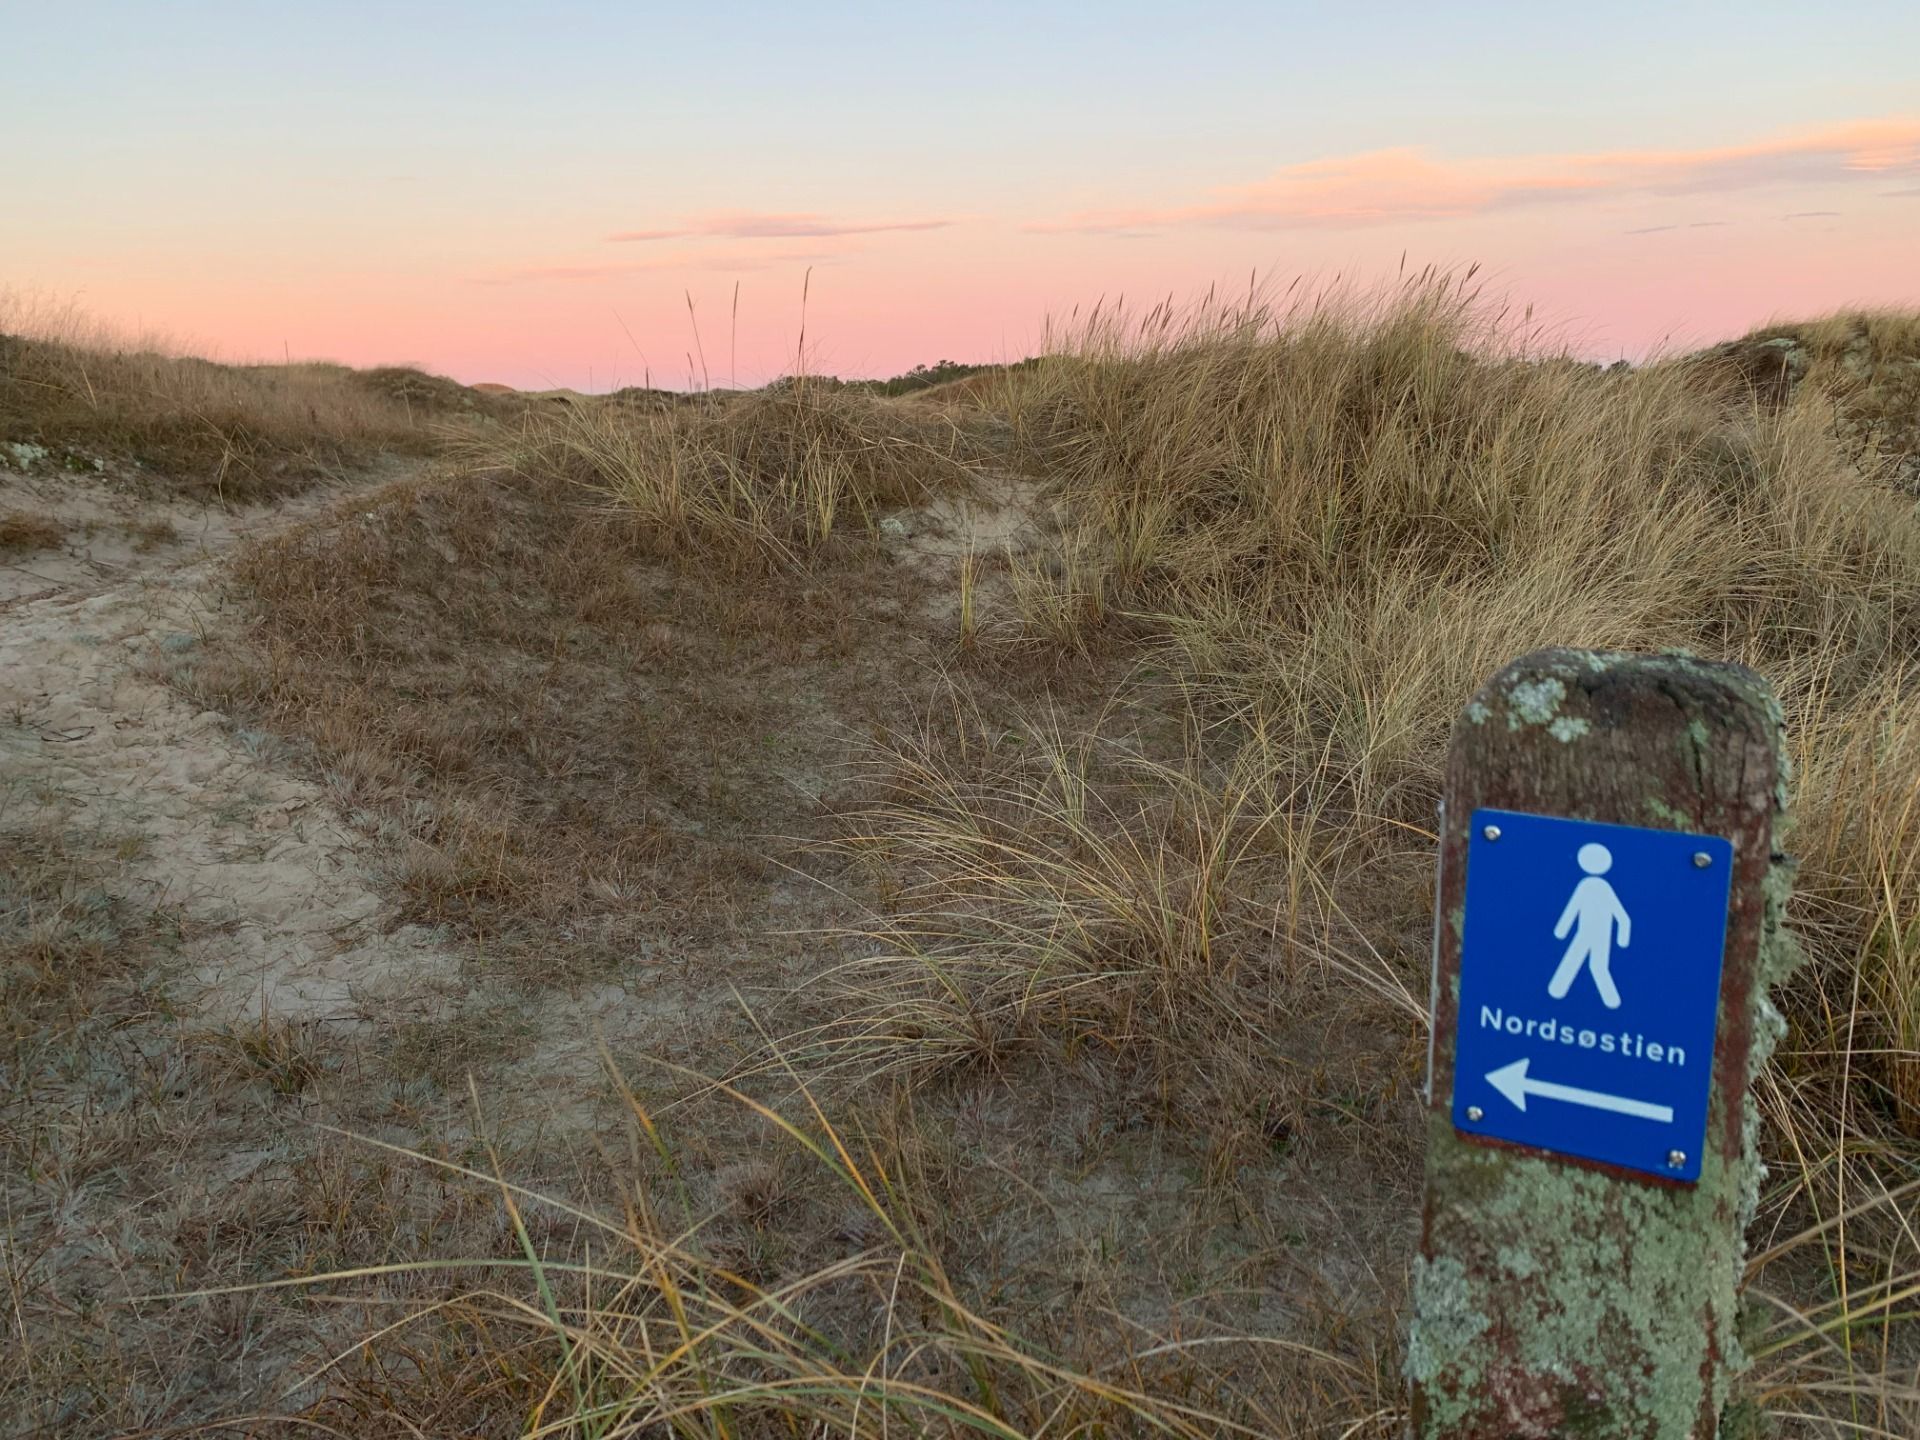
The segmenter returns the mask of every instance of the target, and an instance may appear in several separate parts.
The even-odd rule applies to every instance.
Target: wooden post
[[[1415,1429],[1422,1440],[1508,1440],[1571,1436],[1707,1440],[1717,1433],[1732,1377],[1745,1364],[1736,1333],[1736,1288],[1759,1179],[1753,1085],[1785,1024],[1767,997],[1796,953],[1780,924],[1790,873],[1776,846],[1786,800],[1780,712],[1765,681],[1747,669],[1674,654],[1649,656],[1547,649],[1513,662],[1478,691],[1453,729],[1441,824],[1424,1211],[1407,1362]],[[1645,913],[1594,963],[1566,943],[1578,897],[1551,931],[1563,889],[1513,934],[1496,885],[1495,840],[1501,865],[1536,851],[1585,886],[1559,844],[1519,839],[1540,815],[1629,827],[1614,849],[1682,850],[1702,874],[1661,868],[1657,885],[1614,871],[1625,908]],[[1646,1037],[1563,1027],[1552,1018],[1583,1004],[1594,1014],[1640,1015],[1660,979],[1709,962],[1700,943],[1662,953],[1658,908],[1700,901],[1718,863],[1726,909],[1716,1008],[1709,971],[1698,1024],[1712,1016],[1711,1061],[1691,1076]],[[1607,1105],[1628,1113],[1592,1121],[1663,1146],[1672,1174],[1656,1158],[1614,1163],[1582,1157],[1574,1131]],[[1707,1086],[1696,1158],[1669,1106],[1611,1098],[1691,1082]],[[1538,1001],[1483,1005],[1473,987],[1495,973]],[[1605,1093],[1549,1083],[1581,1063],[1620,1082]],[[1545,976],[1591,962],[1596,974],[1551,998]],[[1534,1066],[1486,1070],[1503,1045]],[[1527,1144],[1489,1133],[1506,1124],[1531,1128]],[[1468,911],[1470,853],[1483,881]],[[1464,937],[1471,1008],[1462,1008]],[[1455,1070],[1463,1035],[1475,1056]],[[1567,1145],[1539,1129],[1566,1124]],[[1486,811],[1515,812],[1508,831]]]

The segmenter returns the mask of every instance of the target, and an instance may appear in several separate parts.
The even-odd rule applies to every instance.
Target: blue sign
[[[1484,809],[1472,816],[1466,873],[1452,1119],[1459,1130],[1689,1182],[1698,1181],[1704,1145],[1732,868],[1732,845],[1720,837]]]

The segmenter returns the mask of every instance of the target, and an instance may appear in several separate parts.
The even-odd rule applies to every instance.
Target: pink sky
[[[1583,35],[1517,7],[1469,6],[1453,20],[1501,19],[1476,45],[1409,6],[1380,34],[1338,17],[1271,17],[1266,10],[1199,7],[1177,29],[1086,31],[1072,7],[1008,8],[1023,27],[1018,49],[984,11],[917,46],[837,10],[807,26],[777,8],[736,7],[733,28],[563,4],[539,21],[483,4],[453,33],[406,5],[263,26],[256,11],[209,2],[160,21],[137,5],[104,29],[48,16],[26,22],[49,65],[28,69],[0,99],[6,133],[31,135],[0,217],[0,283],[231,358],[327,357],[358,364],[411,360],[469,381],[589,387],[702,380],[757,383],[793,366],[806,286],[806,336],[814,367],[847,376],[895,373],[921,361],[1014,359],[1037,345],[1047,316],[1121,295],[1142,302],[1300,275],[1370,282],[1406,266],[1479,264],[1493,293],[1534,309],[1580,352],[1605,358],[1712,340],[1774,318],[1861,304],[1920,305],[1920,101],[1908,72],[1920,21],[1892,6],[1872,45],[1753,8],[1737,37],[1690,17],[1671,22],[1657,51],[1602,25]],[[81,50],[99,80],[85,106],[54,82],[60,45]],[[1846,44],[1848,83],[1822,80]]]

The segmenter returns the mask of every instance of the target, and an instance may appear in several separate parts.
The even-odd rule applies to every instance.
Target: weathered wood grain
[[[1779,710],[1765,681],[1747,669],[1678,655],[1643,656],[1555,649],[1526,655],[1486,683],[1453,730],[1442,820],[1425,1200],[1408,1360],[1416,1431],[1427,1440],[1495,1440],[1571,1436],[1701,1440],[1716,1434],[1731,1379],[1742,1363],[1735,1331],[1736,1286],[1757,1184],[1752,1086],[1783,1025],[1767,997],[1793,952],[1780,924],[1789,871],[1776,852],[1786,786]],[[1690,1186],[1456,1132],[1450,1120],[1469,818],[1478,806],[1720,835],[1733,842],[1734,864],[1706,1147],[1699,1184]]]

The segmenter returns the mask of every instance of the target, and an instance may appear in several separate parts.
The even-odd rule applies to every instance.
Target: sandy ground
[[[68,826],[142,839],[116,883],[147,909],[167,908],[191,921],[182,960],[190,981],[173,992],[183,1020],[201,1030],[274,1020],[325,1028],[335,1039],[409,1019],[443,1023],[482,999],[464,970],[458,943],[424,926],[401,924],[385,878],[393,847],[349,820],[336,796],[301,772],[283,741],[212,710],[197,711],[172,683],[230,618],[221,584],[222,557],[244,539],[274,532],[343,505],[355,491],[403,479],[411,467],[396,461],[353,486],[325,485],[278,504],[234,510],[146,496],[86,477],[0,478],[0,509],[50,517],[68,532],[61,547],[0,554],[0,720],[0,764],[7,792],[58,797]],[[546,994],[538,1007],[518,1006],[518,1073],[551,1114],[567,1113],[601,1089],[601,1041],[659,1040],[712,1021],[710,987],[678,984],[669,965],[662,976]],[[891,520],[885,530],[906,561],[947,574],[962,553],[985,557],[1032,548],[1052,519],[1025,485],[1009,482],[966,501],[950,501]],[[1004,602],[1005,576],[982,576],[982,598]],[[958,607],[949,579],[931,599],[941,612]],[[802,788],[821,788],[825,777],[809,775]]]
[[[165,1171],[203,1177],[200,1200],[168,1205],[188,1218],[122,1224],[143,1186],[120,1180],[70,1208],[58,1196],[33,1200],[50,1278],[31,1303],[61,1307],[85,1285],[106,1293],[170,1287],[192,1272],[177,1234],[197,1216],[280,1215],[242,1275],[256,1278],[386,1257],[398,1216],[441,1209],[442,1198],[359,1194],[325,1223],[323,1258],[311,1259],[315,1174],[364,1175],[379,1154],[322,1133],[321,1124],[408,1148],[461,1142],[479,1126],[513,1146],[535,1178],[604,1167],[603,1145],[622,1132],[604,1069],[606,1055],[647,1075],[642,1057],[724,1065],[746,1032],[739,1007],[794,993],[832,958],[820,928],[835,919],[832,891],[799,874],[772,883],[724,939],[694,946],[648,941],[614,975],[548,986],[502,970],[470,942],[402,921],[390,870],[405,850],[359,814],[287,742],[191,704],[181,678],[204,647],[241,618],[222,588],[222,557],[238,543],[352,502],[351,487],[325,487],[271,508],[226,512],[92,488],[0,482],[0,509],[55,516],[69,531],[62,547],[0,557],[0,794],[55,798],[68,829],[132,838],[112,884],[143,908],[185,919],[167,990],[165,1043],[189,1054],[209,1043],[222,1055],[272,1026],[297,1030],[324,1074],[254,1102],[195,1098],[197,1128],[179,1133]],[[1194,1212],[1191,1177],[1153,1141],[1109,1140],[1069,1178],[1020,1138],[1035,1117],[985,1093],[955,1103],[970,1119],[952,1128],[953,1164],[1033,1177],[979,1225],[1026,1273],[1036,1306],[1063,1304],[1120,1234],[1220,1231],[1225,1217]],[[960,560],[1039,553],[1058,520],[1030,486],[1008,479],[971,498],[893,517],[882,528],[900,559],[924,580],[891,643],[936,654],[951,641]],[[279,1377],[310,1347],[304,1331],[260,1351],[239,1344],[192,1384],[199,1398],[182,1411],[143,1399],[142,1421],[199,1414],[206,1397],[253,1392],[264,1405],[286,1402]],[[1249,1185],[1323,1243],[1302,1283],[1317,1293],[1334,1270],[1352,1271],[1378,1244],[1332,1215],[1309,1216],[1278,1176]],[[808,809],[833,777],[820,758],[846,754],[848,717],[824,712],[793,720],[811,739],[781,780]],[[735,1126],[716,1130],[691,1167],[723,1178],[740,1158]],[[982,568],[978,598],[988,627],[1012,608],[1006,565]],[[1076,1133],[1092,1122],[1062,1093],[1044,1133]],[[1265,1221],[1229,1228],[1233,1245],[1261,1247]],[[1174,1259],[1207,1269],[1220,1257],[1173,1244]],[[398,465],[366,478],[369,487],[404,477]],[[886,646],[866,663],[906,664]],[[469,1114],[468,1071],[481,1103]]]
[[[603,1045],[657,1044],[711,1024],[712,997],[693,993],[680,966],[617,983],[549,991],[532,1004],[525,993],[490,976],[455,936],[401,920],[390,879],[397,852],[392,837],[359,823],[281,738],[192,705],[182,685],[206,639],[234,620],[222,585],[223,559],[236,545],[350,504],[355,494],[405,478],[414,467],[396,460],[352,485],[326,485],[277,504],[232,510],[120,492],[89,480],[0,481],[0,508],[52,517],[69,529],[62,547],[0,556],[0,798],[21,797],[22,813],[55,806],[65,829],[125,840],[111,888],[140,909],[178,917],[182,941],[164,991],[176,1042],[191,1048],[195,1038],[285,1031],[336,1054],[386,1054],[409,1032],[435,1051],[453,1044],[443,1102],[388,1137],[403,1144],[468,1133],[461,1056],[475,1031],[498,1032],[496,1052],[474,1057],[490,1123],[520,1137],[579,1132],[606,1118]],[[363,1130],[386,1106],[315,1104],[307,1118]],[[226,1168],[218,1139],[195,1162]]]
[[[368,841],[350,830],[319,788],[275,763],[278,743],[213,711],[196,712],[157,676],[190,656],[219,617],[218,558],[240,539],[312,514],[341,497],[338,487],[318,489],[281,506],[235,511],[150,500],[56,481],[31,489],[17,480],[0,490],[0,506],[51,515],[70,525],[68,544],[0,561],[0,717],[0,763],[8,790],[56,792],[71,806],[72,822],[146,840],[125,869],[125,882],[149,905],[175,907],[195,922],[186,957],[200,994],[186,997],[210,1024],[269,1013],[291,1020],[355,1023],[394,988],[410,988],[452,964],[429,932],[387,924]]]

